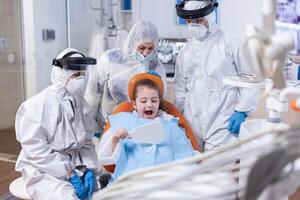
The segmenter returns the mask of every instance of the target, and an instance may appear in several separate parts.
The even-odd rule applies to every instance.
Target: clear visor
[[[94,106],[99,104],[100,98],[101,92],[102,94],[101,88],[99,84],[99,77],[100,75],[98,69],[97,71],[98,66],[88,66],[87,70],[83,72],[85,72],[86,88],[84,96],[85,99],[90,106]]]
[[[67,79],[65,83],[65,85],[67,85],[73,80],[80,80],[81,83],[84,88],[86,87],[86,83],[88,82],[88,70],[66,70],[67,72]]]
[[[203,18],[193,19],[186,19],[186,22],[189,24],[203,24],[207,23],[207,19],[204,17]]]
[[[71,78],[86,77],[86,76],[88,73],[86,70],[82,71],[74,70],[68,70],[68,77]]]

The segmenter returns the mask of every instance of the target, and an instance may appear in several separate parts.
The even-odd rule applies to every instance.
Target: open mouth
[[[153,112],[152,110],[149,110],[144,112],[146,116],[150,116],[154,113]]]

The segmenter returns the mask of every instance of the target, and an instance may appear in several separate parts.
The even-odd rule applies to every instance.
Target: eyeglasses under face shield
[[[82,54],[78,52],[72,51],[63,56],[61,59],[53,59],[52,64],[54,66],[55,66],[66,69],[71,70],[83,71],[86,70],[88,65],[96,65],[97,61],[95,58],[90,57],[86,57]],[[69,57],[75,54],[79,54],[83,56],[84,57]]]
[[[218,8],[218,3],[214,0],[205,0],[202,2],[207,2],[207,6],[204,7],[199,9],[193,10],[186,10],[184,9],[185,3],[186,3],[190,0],[183,0],[181,3],[177,4],[176,3],[176,8],[177,16],[178,16],[184,19],[188,19],[193,20],[197,19],[202,18],[208,15],[214,11],[217,6]]]

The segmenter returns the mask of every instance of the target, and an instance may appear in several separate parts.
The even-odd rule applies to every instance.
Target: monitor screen
[[[292,34],[294,38],[295,43],[295,47],[293,51],[290,53],[300,55],[300,0],[277,0],[277,12],[275,24],[277,33],[281,33],[288,32]]]

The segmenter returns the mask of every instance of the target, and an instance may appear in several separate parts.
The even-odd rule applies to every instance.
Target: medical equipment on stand
[[[107,50],[113,48],[115,48],[112,41],[116,40],[116,38],[120,33],[123,38],[123,35],[127,35],[127,30],[126,33],[122,33],[124,32],[118,33],[121,31],[125,31],[123,26],[123,22],[117,22],[121,20],[122,20],[120,6],[120,0],[100,0],[100,7],[97,7],[93,6],[91,2],[89,3],[89,7],[93,10],[101,12],[100,19],[101,20],[96,22],[104,29],[100,32],[103,32],[104,36],[104,49]]]
[[[251,63],[254,67],[259,79],[264,83],[267,96],[266,101],[266,106],[268,110],[268,115],[267,119],[254,119],[246,121],[241,125],[240,138],[242,140],[252,135],[252,136],[257,134],[259,130],[275,131],[281,128],[289,128],[289,125],[281,122],[280,112],[288,112],[288,96],[291,94],[300,96],[300,88],[292,86],[287,86],[283,72],[288,52],[292,50],[294,46],[293,36],[289,35],[272,35],[274,32],[274,25],[276,5],[274,0],[265,0],[263,9],[264,11],[264,25],[265,30],[261,30],[253,26],[248,26],[246,30],[247,36],[248,38],[246,43],[249,55],[247,59],[251,58]],[[248,145],[256,146],[270,142],[277,138],[272,137],[268,137],[263,139],[254,141],[254,142]],[[240,165],[247,165],[257,159],[257,157],[247,157],[240,160]],[[289,192],[281,190],[281,195],[288,196],[295,190],[289,190]],[[282,187],[286,190],[290,187],[292,183],[287,181]],[[242,87],[247,84],[257,88],[257,85],[252,85],[246,81],[242,84],[234,84]],[[247,180],[240,176],[239,183],[243,185]],[[240,169],[240,175],[245,173],[243,168]],[[299,106],[295,103],[293,103],[294,107]],[[300,186],[298,183],[294,189]],[[242,148],[246,148],[244,145]],[[281,159],[279,156],[277,159]]]
[[[251,79],[247,80],[239,77],[233,77],[238,80],[237,82],[231,81],[227,81],[234,79],[229,77],[224,80],[225,83],[241,87],[251,87],[260,88],[265,87],[267,95],[266,106],[269,110],[268,121],[271,122],[277,123],[281,122],[280,116],[280,112],[286,112],[288,109],[287,95],[291,93],[300,95],[299,89],[295,88],[294,89],[286,88],[286,83],[283,74],[283,70],[288,52],[292,50],[294,46],[294,41],[292,36],[288,34],[284,35],[272,35],[274,32],[274,24],[276,13],[276,2],[273,0],[264,0],[263,3],[264,25],[264,30],[260,30],[252,25],[247,26],[246,29],[247,39],[245,45],[245,54],[248,61],[254,68],[257,75],[256,82]]]

